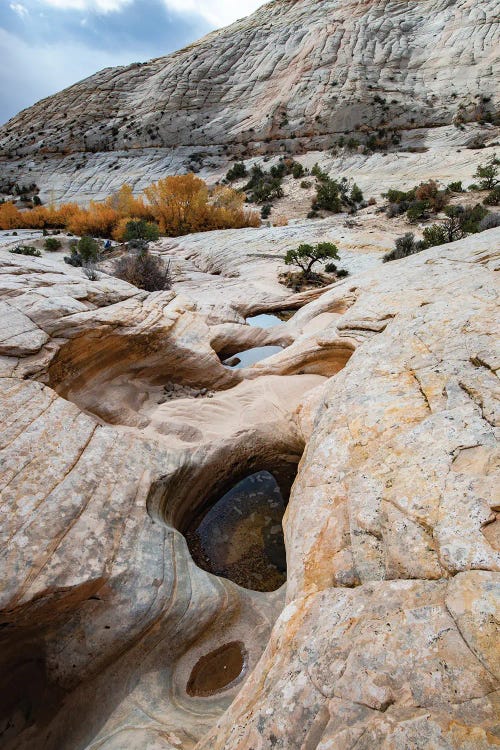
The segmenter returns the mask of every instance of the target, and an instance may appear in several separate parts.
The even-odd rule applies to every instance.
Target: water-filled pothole
[[[251,366],[256,363],[282,351],[284,347],[275,345],[276,346],[264,346],[252,348],[235,354],[223,362],[224,365],[232,369],[239,369]]]
[[[217,649],[199,659],[192,671],[185,691],[192,697],[208,697],[232,686],[243,673],[246,662],[246,653],[241,642],[232,642]]]
[[[274,591],[286,582],[286,555],[282,525],[282,521],[295,471],[295,466],[276,472],[279,481],[269,471],[260,471],[248,476],[223,495],[201,518],[194,519],[184,533],[192,556],[198,566],[216,575],[226,577],[244,588],[260,591]]]
[[[283,310],[273,313],[262,313],[252,316],[246,318],[246,323],[251,326],[256,327],[264,328],[264,329],[273,327],[289,320],[295,315],[296,310]]]

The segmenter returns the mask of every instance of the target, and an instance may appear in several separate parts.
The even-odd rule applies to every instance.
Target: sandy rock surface
[[[94,283],[52,260],[23,258],[1,251],[1,301],[8,321],[1,344],[2,468],[1,646],[2,746],[9,750],[42,747],[47,750],[165,748],[319,748],[492,748],[498,745],[496,692],[498,688],[497,625],[499,551],[496,489],[498,485],[498,356],[493,345],[500,230],[491,231],[351,276],[302,307],[289,321],[265,330],[231,322],[216,325],[185,296],[171,292],[147,294],[107,276]],[[193,563],[180,530],[208,497],[245,472],[301,459],[285,520],[288,572],[286,590],[258,594],[206,573]],[[188,678],[200,658],[234,641],[245,645],[246,661],[242,679],[206,698],[187,694]],[[214,351],[280,341],[284,351],[247,369],[225,369]],[[177,382],[186,397],[162,402],[162,394]],[[193,397],[204,389],[212,398]]]

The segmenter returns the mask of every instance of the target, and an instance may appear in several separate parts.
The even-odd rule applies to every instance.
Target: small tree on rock
[[[286,265],[296,265],[302,270],[306,278],[312,277],[312,269],[314,265],[322,261],[329,260],[339,260],[338,249],[333,243],[323,242],[314,246],[307,244],[302,244],[297,248],[293,250],[289,250],[286,254],[284,259]]]
[[[500,183],[499,172],[500,161],[495,154],[489,158],[487,164],[479,165],[473,177],[479,179],[479,188],[482,190],[492,190]]]

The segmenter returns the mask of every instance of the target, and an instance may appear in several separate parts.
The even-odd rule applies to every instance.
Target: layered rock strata
[[[109,192],[119,178],[137,184],[141,178],[194,169],[217,169],[231,158],[278,152],[298,153],[331,147],[340,135],[356,132],[362,140],[378,130],[395,132],[474,121],[489,122],[497,115],[498,39],[494,0],[475,5],[467,0],[414,0],[407,2],[332,0],[274,0],[252,15],[170,56],[126,67],[106,69],[19,114],[0,130],[0,146],[3,160],[12,166],[11,176],[20,176],[28,164],[43,190],[58,189],[58,196],[68,194],[69,180],[77,179],[79,196],[92,174],[93,194]]]

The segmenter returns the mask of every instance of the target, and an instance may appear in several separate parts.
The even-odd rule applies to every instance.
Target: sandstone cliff
[[[140,176],[152,178],[166,172],[221,168],[229,158],[286,151],[292,153],[328,148],[343,134],[356,132],[361,139],[380,128],[395,132],[492,118],[498,110],[498,39],[494,0],[473,3],[469,0],[413,0],[405,2],[334,0],[275,0],[249,17],[172,55],[122,68],[107,69],[20,113],[0,130],[0,147],[5,175],[24,180],[27,166],[43,190],[56,189],[56,198],[67,193],[72,180],[81,194],[84,181],[91,181],[94,196],[127,179],[135,184]]]

